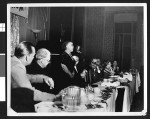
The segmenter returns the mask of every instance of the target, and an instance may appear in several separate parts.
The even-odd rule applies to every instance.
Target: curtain
[[[14,50],[17,44],[22,41],[27,41],[32,43],[36,45],[34,34],[33,35],[32,29],[38,29],[42,31],[39,33],[38,34],[37,40],[49,40],[50,21],[50,8],[46,7],[30,7],[28,12],[28,17],[27,19],[23,19],[25,18],[19,16],[12,13],[11,14],[11,21],[10,19],[11,25],[11,43],[11,55],[15,54],[14,53]]]
[[[136,52],[135,53],[136,49],[135,50],[136,46],[136,25],[138,25],[134,22],[124,22],[120,23],[115,23],[115,27],[114,40],[114,59],[121,61],[119,63],[121,69],[125,70],[129,70],[129,69],[134,67],[135,63],[134,63]]]
[[[49,40],[49,35],[50,19],[50,8],[46,7],[30,7],[29,10],[28,18],[27,29],[28,27],[27,32],[27,39],[26,37],[27,41],[29,41],[27,40],[32,41],[36,44],[35,37],[34,38],[34,33],[31,31],[34,29],[42,30],[38,33],[37,38],[38,42],[40,40]]]
[[[10,23],[11,21],[10,25],[11,23],[11,32],[10,36],[11,34],[10,40],[11,38],[11,55],[13,56],[14,55],[14,51],[16,46],[19,42],[19,18],[17,17],[20,17],[12,13],[11,14],[11,18]]]

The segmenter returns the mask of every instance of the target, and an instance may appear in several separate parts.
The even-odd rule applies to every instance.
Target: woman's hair
[[[33,47],[35,46],[31,43],[26,41],[24,41],[20,43],[16,46],[14,54],[17,58],[19,58],[23,57],[23,56],[28,54],[32,54],[33,50],[32,52],[32,47]]]
[[[106,67],[110,62],[111,61],[107,61],[105,62],[104,63],[104,68],[106,68]]]
[[[66,46],[67,46],[69,42],[72,42],[70,41],[65,41],[62,45],[62,50],[66,50]]]

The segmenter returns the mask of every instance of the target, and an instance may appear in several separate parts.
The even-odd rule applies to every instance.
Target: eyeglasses
[[[45,60],[49,63],[52,61],[49,60],[44,58],[42,59],[36,59],[39,60]]]
[[[51,61],[47,59],[43,59],[46,60],[49,64]]]

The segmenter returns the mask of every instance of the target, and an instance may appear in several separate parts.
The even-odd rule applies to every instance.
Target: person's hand
[[[74,72],[70,74],[70,78],[74,78],[75,72]]]
[[[84,69],[82,73],[79,75],[83,78],[85,78],[86,74],[87,74],[87,70]]]
[[[45,95],[45,100],[43,101],[50,101],[51,102],[55,100],[56,98],[57,97],[53,94],[49,94],[48,92],[46,97]]]
[[[113,71],[110,72],[112,76],[116,73]]]
[[[62,99],[62,95],[56,95],[54,100],[53,101],[55,102],[63,100]]]
[[[54,83],[53,79],[47,76],[44,76],[43,79],[48,86],[50,86],[50,89],[53,89],[54,87]]]

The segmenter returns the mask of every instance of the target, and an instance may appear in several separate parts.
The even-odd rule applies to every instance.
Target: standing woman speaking
[[[75,75],[76,72],[75,71],[74,65],[75,67],[75,60],[73,58],[71,53],[73,52],[74,48],[73,43],[71,41],[67,41],[62,44],[62,48],[64,51],[61,56],[61,64],[62,72],[60,82],[61,82],[60,86],[61,84],[61,89],[65,88],[73,84],[74,80],[73,82]]]

